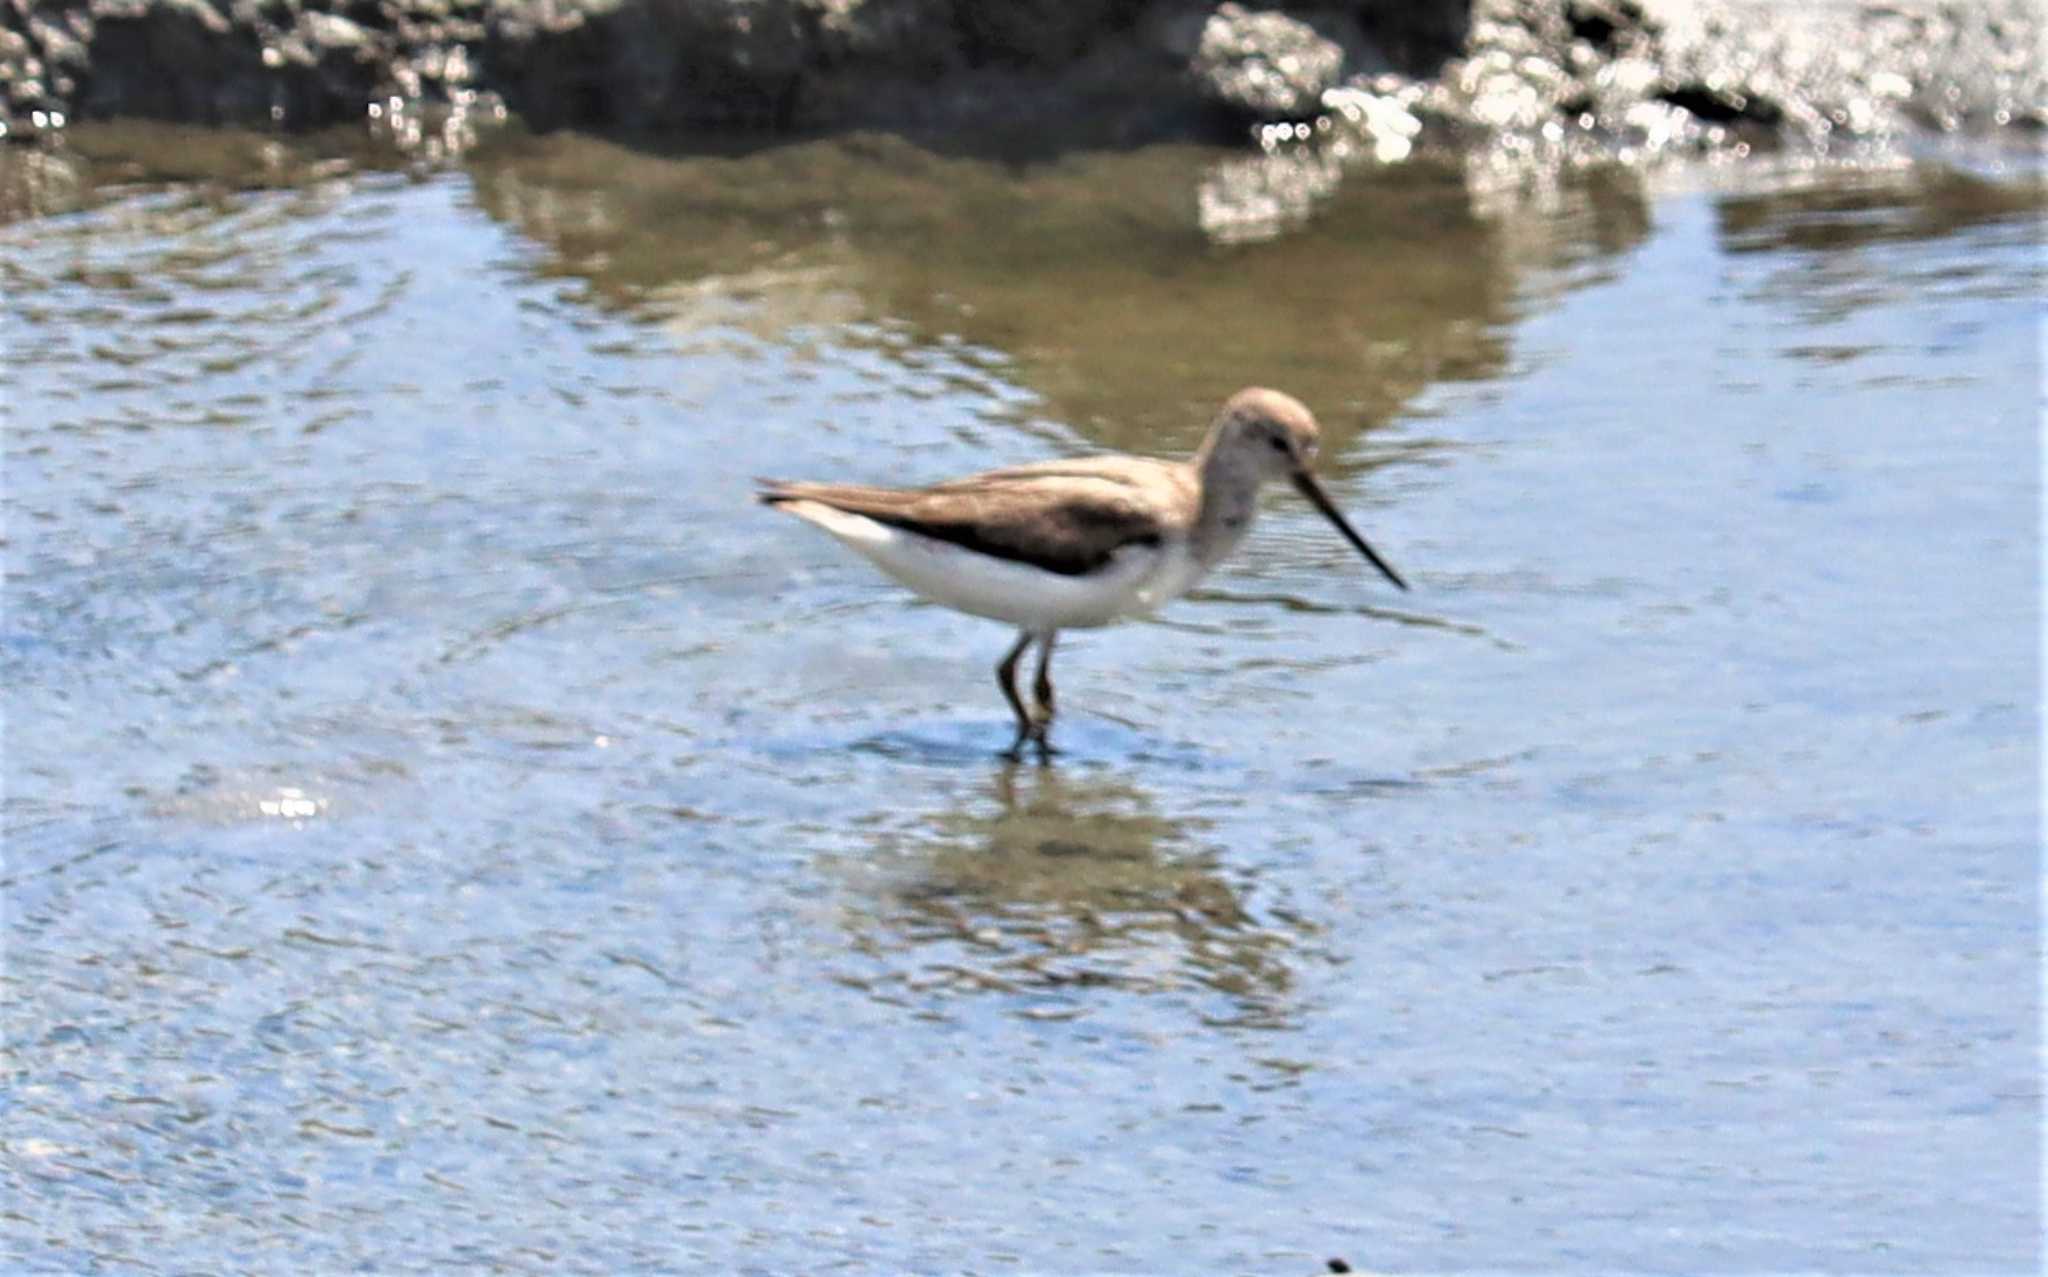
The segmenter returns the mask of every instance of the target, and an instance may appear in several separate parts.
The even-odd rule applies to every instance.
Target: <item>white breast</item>
[[[1145,581],[1133,593],[1133,605],[1123,614],[1130,615],[1145,614],[1156,610],[1193,587],[1207,571],[1207,567],[1192,554],[1185,539],[1175,539],[1167,544],[1163,551],[1155,552],[1153,565]]]

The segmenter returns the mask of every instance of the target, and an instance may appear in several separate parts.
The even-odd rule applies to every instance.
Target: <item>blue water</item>
[[[1318,1271],[1330,1255],[1373,1270],[2020,1272],[2040,1267],[2040,247],[2028,181],[1947,170],[1756,174],[1649,194],[1633,175],[1592,175],[1519,201],[1469,189],[1455,167],[1362,173],[1287,240],[1227,249],[1204,243],[1186,198],[1215,156],[1173,150],[1021,170],[830,141],[731,161],[634,155],[572,138],[508,144],[447,170],[293,156],[282,178],[97,182],[120,138],[90,144],[77,191],[4,228],[6,799],[6,1263],[19,1271]],[[1278,494],[1240,557],[1158,620],[1063,640],[1059,760],[1006,765],[1000,628],[916,604],[815,532],[747,503],[755,473],[906,479],[1102,446],[1184,450],[1223,389],[1258,380],[1294,388],[1326,417],[1331,489],[1416,590],[1395,596],[1302,504]],[[1008,199],[1057,212],[1036,230],[978,220]]]

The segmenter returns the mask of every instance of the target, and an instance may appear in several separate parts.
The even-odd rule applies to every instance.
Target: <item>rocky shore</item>
[[[1393,158],[1435,140],[1529,152],[1594,148],[1604,153],[1794,145],[1883,144],[1904,134],[2048,129],[2041,7],[2027,0],[1762,3],[1757,0],[1366,0],[1275,6],[1192,0],[0,0],[0,130],[13,142],[49,137],[80,120],[125,116],[300,130],[354,120],[516,114],[536,129],[805,131],[869,126],[945,134],[997,129],[1061,144],[1117,144],[1191,136],[1284,142],[1322,133]]]

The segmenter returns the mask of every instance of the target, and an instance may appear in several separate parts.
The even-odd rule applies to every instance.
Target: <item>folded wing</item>
[[[811,501],[967,549],[1065,575],[1083,575],[1103,568],[1117,551],[1131,545],[1159,546],[1166,532],[1156,507],[1133,477],[1107,474],[1083,462],[1046,464],[989,472],[929,487],[910,489],[831,483],[764,481],[759,498],[770,506],[792,501]]]

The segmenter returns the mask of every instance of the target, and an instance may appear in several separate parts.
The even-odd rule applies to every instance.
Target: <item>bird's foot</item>
[[[1036,720],[1028,725],[1020,724],[1017,735],[1009,747],[1000,753],[1009,762],[1022,762],[1028,746],[1041,764],[1048,762],[1050,758],[1063,752],[1051,744],[1048,737],[1050,718]]]
[[[1026,746],[1039,740],[1032,724],[1020,722],[1016,736],[1012,742],[1005,750],[1001,751],[1000,756],[1010,762],[1019,762],[1023,759]]]

